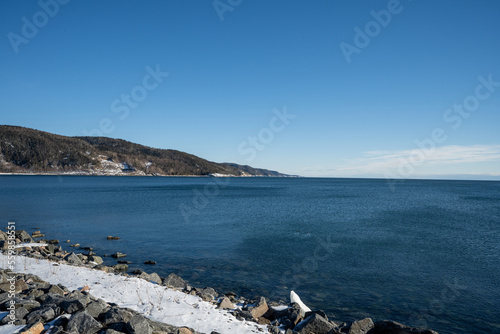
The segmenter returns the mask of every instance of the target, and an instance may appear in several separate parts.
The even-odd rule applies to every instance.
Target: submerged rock
[[[439,334],[433,330],[425,329],[412,328],[394,321],[390,321],[384,320],[386,321],[378,321],[374,324],[374,328],[369,331],[370,334],[402,334],[400,333],[409,334]]]
[[[117,264],[112,267],[112,268],[117,271],[127,271],[128,269],[128,265],[126,264]]]
[[[127,255],[123,253],[119,252],[117,252],[111,255],[114,258],[119,258],[126,257]]]

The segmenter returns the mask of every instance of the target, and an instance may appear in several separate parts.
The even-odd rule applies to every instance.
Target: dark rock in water
[[[83,264],[79,257],[73,252],[64,257],[64,258],[68,263],[80,266]]]
[[[436,332],[431,330],[425,329],[412,328],[393,321],[385,321],[378,321],[374,323],[374,328],[369,331],[370,334],[429,334],[439,334]]]
[[[48,240],[47,243],[50,244],[55,245],[59,244],[59,240],[55,239],[50,239],[52,240]]]
[[[114,236],[107,236],[107,238],[105,239],[110,240],[118,240],[121,238]]]
[[[130,334],[152,334],[152,330],[147,320],[144,316],[138,314],[133,316],[127,324],[127,329]]]
[[[36,231],[32,233],[32,238],[40,238],[45,236],[45,234],[44,234],[39,231]]]
[[[121,260],[116,261],[120,264],[131,264],[132,262],[131,261]]]
[[[183,289],[187,286],[186,282],[180,277],[177,275],[173,273],[172,272],[169,276],[164,279],[162,284],[170,288]]]
[[[126,257],[127,255],[123,253],[119,252],[117,252],[111,255],[114,258],[119,258]]]
[[[97,255],[96,253],[92,251],[88,251],[87,254],[84,255],[88,256],[92,256]]]
[[[73,314],[69,320],[66,328],[67,332],[73,332],[91,334],[97,333],[103,326],[85,311],[80,311],[80,312]]]
[[[156,262],[152,260],[147,260],[149,261],[145,261],[144,264],[149,265],[156,265]]]
[[[311,333],[320,334],[327,334],[331,331],[336,327],[321,316],[317,314],[313,314],[302,321],[295,326],[294,331],[298,334],[307,334]]]
[[[128,265],[126,264],[117,264],[112,267],[112,268],[117,271],[121,271],[123,272],[128,270]]]
[[[361,320],[355,321],[353,322],[349,329],[348,334],[367,334],[374,326],[372,319],[368,318],[366,318]]]

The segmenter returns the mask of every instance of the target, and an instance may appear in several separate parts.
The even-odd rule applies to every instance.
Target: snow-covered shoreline
[[[175,326],[168,333],[183,334],[245,334],[269,332],[275,334],[285,333],[312,334],[367,334],[371,333],[398,334],[404,333],[421,334],[438,334],[432,330],[414,328],[389,320],[374,321],[367,318],[348,323],[330,320],[328,315],[320,310],[310,310],[293,291],[289,292],[291,304],[285,305],[266,301],[264,297],[251,301],[232,293],[220,294],[212,288],[195,289],[174,273],[165,278],[138,270],[128,274],[126,264],[118,264],[112,267],[104,266],[101,258],[86,247],[87,255],[65,252],[58,244],[57,240],[41,240],[33,243],[33,238],[40,238],[44,235],[38,231],[33,232],[32,237],[23,230],[17,230],[14,243],[12,230],[7,234],[0,230],[0,249],[5,250],[0,255],[0,308],[9,311],[14,325],[36,325],[46,329],[35,333],[52,333],[50,321],[55,321],[57,316],[66,317],[67,323],[57,328],[74,333],[76,328],[93,324],[95,331],[77,329],[78,333],[108,333],[150,334],[167,332],[162,330],[154,332],[152,326]],[[17,332],[21,328],[8,325],[4,318],[8,313],[0,313],[0,334]],[[106,322],[106,314],[117,311],[129,314],[128,320]],[[80,302],[86,295],[105,305],[97,313],[90,305],[90,301]],[[128,328],[117,332],[106,326],[119,324]],[[9,308],[13,303],[23,309],[21,314]],[[149,330],[131,330],[138,322]],[[52,314],[39,321],[38,312],[47,312]],[[52,298],[64,300],[59,304],[45,303]],[[68,309],[63,305],[78,304],[78,308]],[[118,252],[111,256],[118,258],[125,255]],[[14,287],[18,296],[10,297]],[[42,285],[36,286],[40,280]]]
[[[23,256],[14,256],[10,259],[6,254],[0,254],[0,266],[8,269],[8,261],[15,261],[14,273],[30,273],[38,276],[43,280],[53,284],[61,284],[71,290],[77,290],[87,285],[90,289],[89,293],[110,303],[114,303],[121,307],[133,309],[153,320],[180,327],[184,326],[192,328],[202,333],[209,333],[213,331],[223,334],[237,333],[246,334],[267,332],[267,327],[254,322],[237,320],[232,314],[225,310],[217,308],[214,304],[203,301],[200,297],[186,294],[136,277],[128,277],[79,266],[55,263],[45,259],[39,259]],[[13,331],[14,327],[6,325],[0,327],[0,329]]]

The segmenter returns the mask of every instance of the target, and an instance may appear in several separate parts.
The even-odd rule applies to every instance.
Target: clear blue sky
[[[107,136],[124,139],[150,146],[182,150],[216,162],[230,161],[305,176],[498,178],[500,174],[500,82],[500,41],[500,1],[440,1],[422,0],[380,1],[313,1],[220,0],[216,9],[212,1],[64,1],[55,8],[55,0],[34,1],[5,1],[0,4],[1,54],[1,124],[18,125],[75,137],[96,129]],[[158,68],[163,73],[157,81],[147,75]],[[285,111],[295,117],[282,121],[275,116]],[[466,104],[467,110],[453,110],[453,105]],[[415,141],[425,141],[421,149]]]

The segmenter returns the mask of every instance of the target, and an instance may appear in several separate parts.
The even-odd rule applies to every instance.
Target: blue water
[[[132,269],[140,268],[166,275],[174,271],[196,286],[211,286],[223,292],[231,291],[248,296],[264,295],[273,299],[288,301],[289,291],[294,289],[311,308],[324,310],[343,321],[369,317],[379,320],[389,319],[412,325],[432,328],[441,333],[500,333],[500,182],[406,180],[391,188],[385,180],[278,178],[174,178],[43,176],[0,176],[0,222],[16,221],[18,229],[34,230],[37,226],[50,237],[92,247],[101,255],[121,251],[127,253]],[[158,264],[153,267],[143,266],[144,260],[155,260]],[[108,234],[122,237],[117,241],[106,241]],[[109,265],[114,263],[113,258],[107,258]]]

